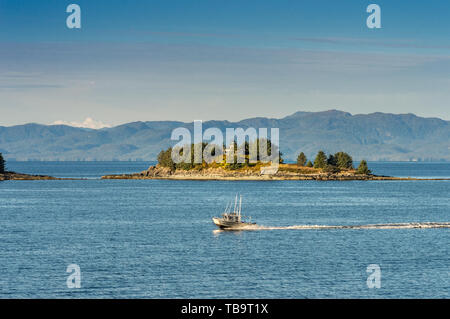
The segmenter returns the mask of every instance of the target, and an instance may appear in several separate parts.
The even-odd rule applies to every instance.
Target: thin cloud
[[[239,37],[238,35],[234,34],[227,34],[207,33],[198,33],[178,32],[157,31],[148,31],[142,33],[153,35],[164,36],[185,37],[206,37],[211,38],[209,37],[220,38],[234,38]]]
[[[292,38],[293,40],[306,42],[317,43],[335,44],[352,45],[363,45],[376,46],[396,48],[406,48],[429,49],[450,49],[450,45],[431,45],[420,43],[415,42],[417,41],[411,40],[400,39],[384,40],[366,39],[360,38],[341,38],[337,37],[323,38],[301,37],[295,37],[297,38]]]
[[[65,86],[53,84],[6,84],[4,85],[0,84],[0,89],[40,89],[45,88],[43,89],[50,88],[62,88]]]

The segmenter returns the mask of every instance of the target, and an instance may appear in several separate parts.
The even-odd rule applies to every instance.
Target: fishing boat
[[[251,217],[246,217],[241,215],[242,205],[242,196],[240,196],[239,205],[237,204],[238,200],[238,196],[236,195],[233,211],[231,213],[232,202],[228,204],[224,212],[221,217],[213,217],[212,219],[215,225],[222,229],[227,230],[235,230],[242,229],[255,224],[251,222]]]

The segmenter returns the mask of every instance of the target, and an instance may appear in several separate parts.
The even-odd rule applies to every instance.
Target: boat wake
[[[339,229],[404,229],[425,228],[423,229],[432,228],[450,228],[450,222],[421,222],[419,223],[396,223],[378,224],[356,225],[303,225],[281,226],[266,226],[254,224],[255,225],[249,225],[239,228],[240,231],[247,230],[251,231],[266,230],[316,230]]]

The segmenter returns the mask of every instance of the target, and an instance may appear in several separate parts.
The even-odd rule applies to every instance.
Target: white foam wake
[[[241,228],[238,230],[283,230],[296,229],[300,230],[327,229],[403,229],[426,228],[450,228],[450,222],[423,222],[417,223],[396,223],[378,224],[356,225],[303,225],[281,226],[276,226],[250,225]]]

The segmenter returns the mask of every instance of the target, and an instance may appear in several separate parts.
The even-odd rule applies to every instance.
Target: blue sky
[[[448,1],[241,1],[170,1],[112,0],[68,1],[0,0],[0,125],[12,125],[30,122],[51,123],[58,120],[83,121],[87,116],[113,125],[140,120],[179,120],[184,121],[218,119],[236,120],[256,116],[283,117],[299,110],[312,111],[339,109],[356,114],[376,112],[407,113],[450,120],[450,22]],[[66,28],[66,8],[71,2],[81,6],[82,29],[77,30]],[[382,29],[368,29],[366,25],[366,7],[372,3],[380,4]]]

